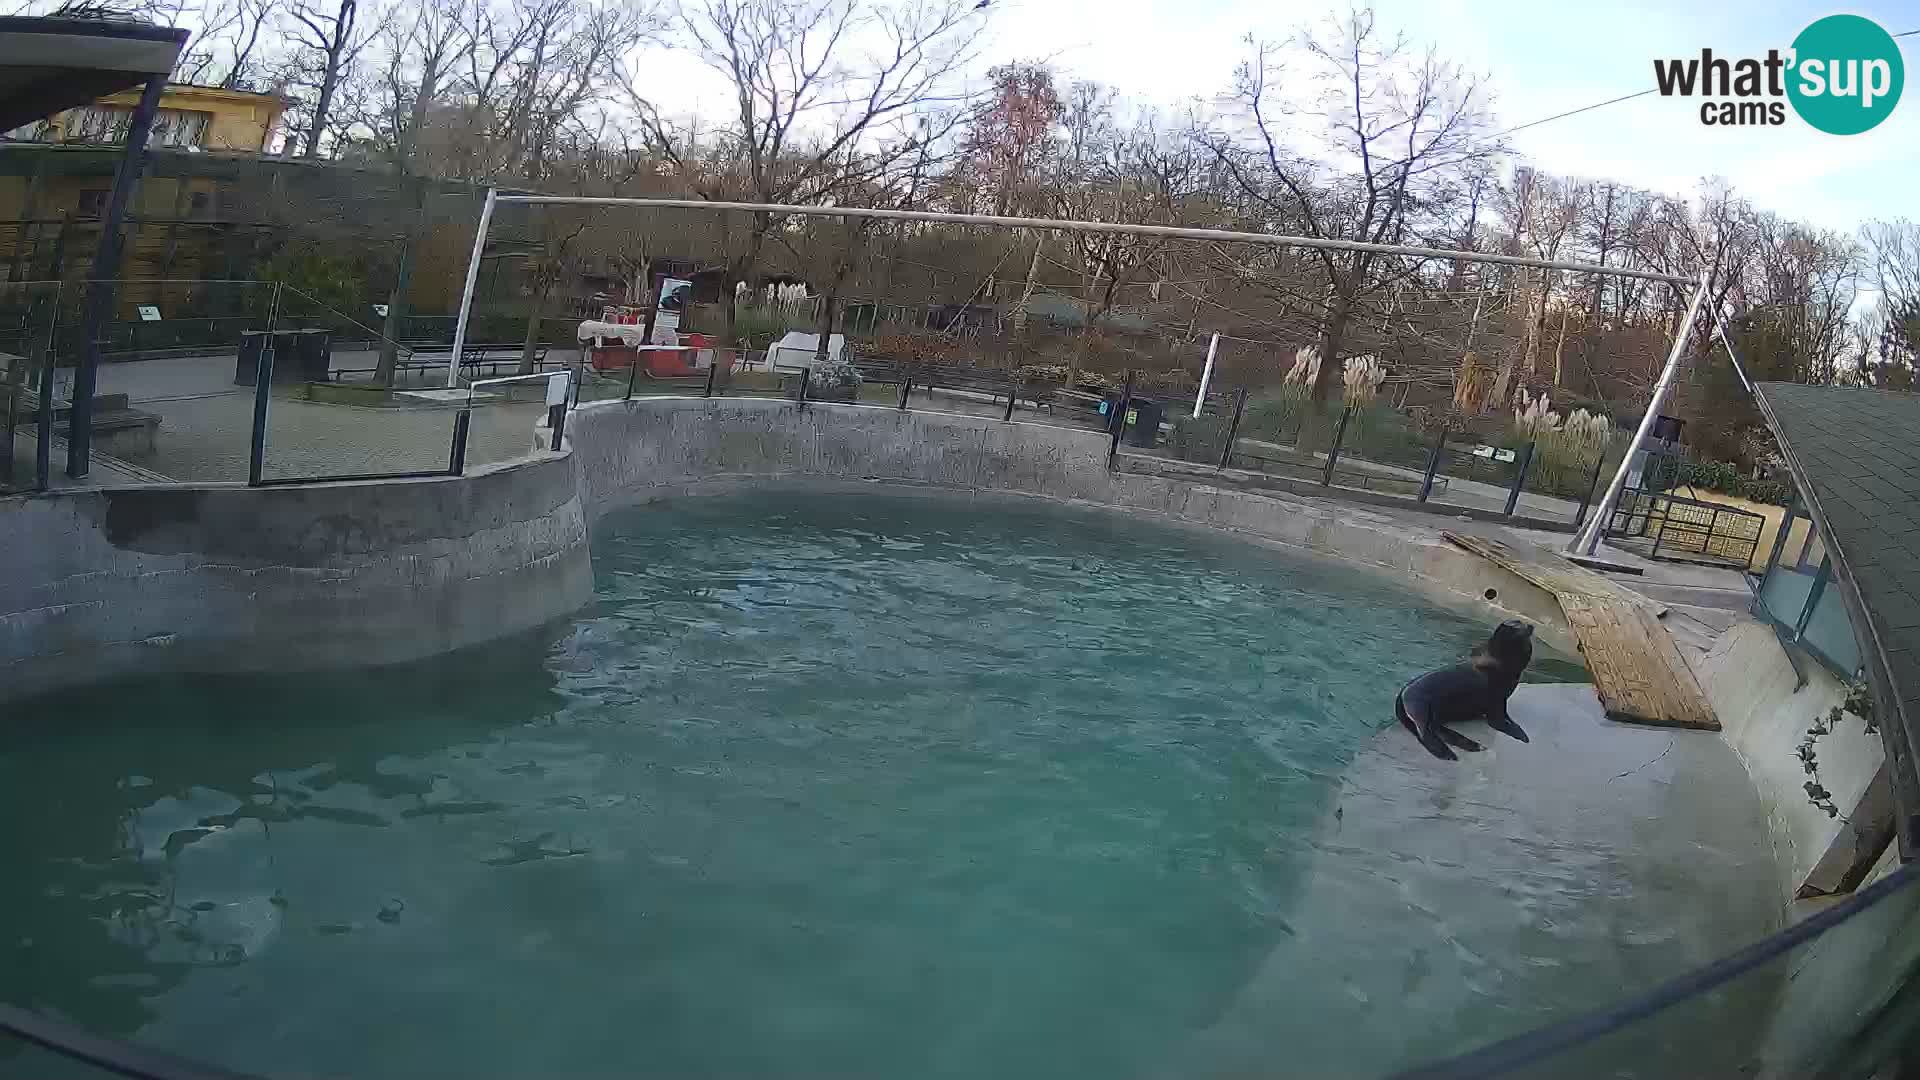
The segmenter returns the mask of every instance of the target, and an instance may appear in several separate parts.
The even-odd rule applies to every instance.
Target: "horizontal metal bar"
[[[1650,280],[1682,285],[1693,283],[1690,277],[1576,262],[1536,259],[1520,256],[1252,232],[1141,224],[848,207],[714,201],[697,199],[656,199],[498,194],[495,201],[502,203],[626,206],[649,208],[742,211],[784,215],[856,218],[1129,235],[1252,244],[1276,247],[1298,247],[1366,252],[1431,259],[1464,260]]]
[[[263,478],[254,486],[263,487],[365,481],[380,481],[445,477],[451,474],[443,467],[438,469],[406,472],[333,475],[328,476]]]

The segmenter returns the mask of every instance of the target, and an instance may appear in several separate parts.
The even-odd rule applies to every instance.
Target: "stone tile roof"
[[[1920,395],[1868,389],[1764,383],[1758,385],[1778,436],[1791,454],[1803,495],[1810,498],[1830,552],[1837,552],[1840,575],[1851,576],[1885,658],[1890,688],[1907,718],[1920,717]],[[1863,656],[1874,648],[1874,641],[1859,633]]]

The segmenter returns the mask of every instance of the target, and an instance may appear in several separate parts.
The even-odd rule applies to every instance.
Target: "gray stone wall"
[[[260,671],[391,663],[431,655],[531,627],[572,612],[592,595],[586,523],[565,456],[550,456],[473,471],[465,477],[262,488],[181,485],[66,492],[0,501],[0,700],[140,671]]]

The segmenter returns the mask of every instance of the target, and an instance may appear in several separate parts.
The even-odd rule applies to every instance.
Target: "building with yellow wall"
[[[149,144],[154,147],[260,153],[269,150],[287,106],[286,100],[276,95],[193,85],[169,85],[162,94]],[[59,143],[115,144],[124,142],[126,131],[140,96],[139,88],[105,97],[88,106],[59,113],[35,125],[8,133],[13,140]]]

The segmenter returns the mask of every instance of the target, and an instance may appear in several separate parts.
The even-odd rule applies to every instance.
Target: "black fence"
[[[1623,492],[1608,527],[1607,536],[1617,544],[1655,558],[1745,569],[1752,565],[1766,524],[1765,516],[1736,507],[1658,492],[1629,489]]]

